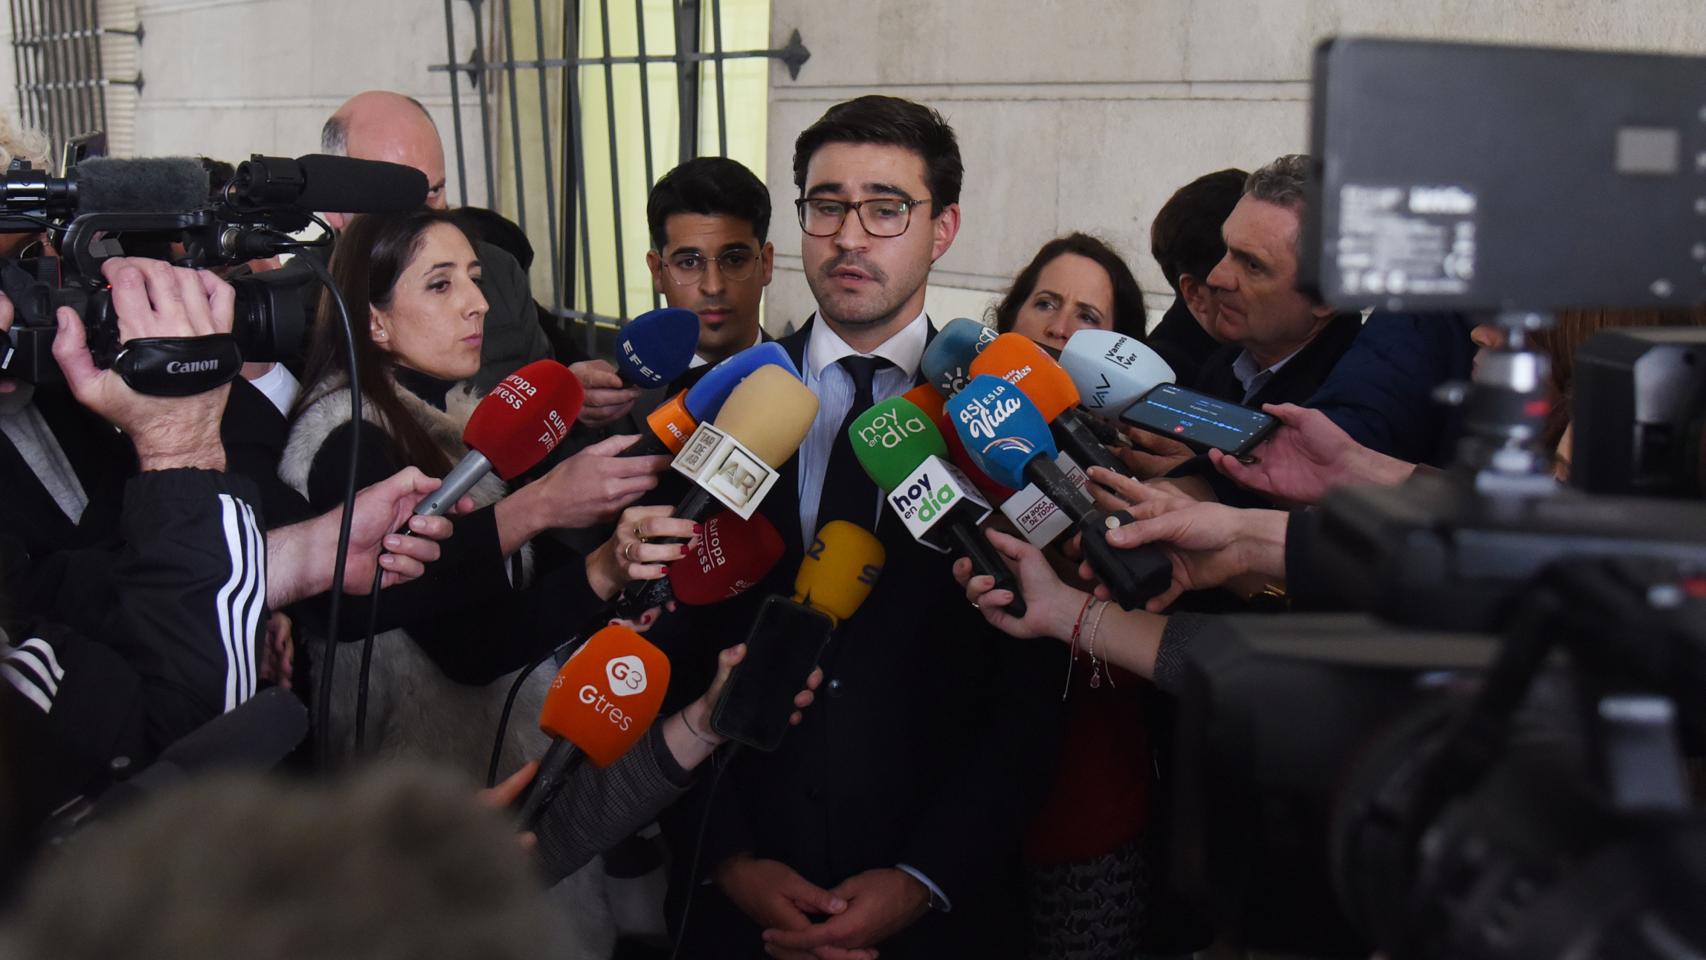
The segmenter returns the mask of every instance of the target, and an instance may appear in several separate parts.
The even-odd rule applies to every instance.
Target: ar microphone
[[[688,310],[676,308],[662,308],[644,313],[621,327],[616,347],[615,368],[626,384],[644,389],[656,388],[669,383],[686,372],[695,354],[699,335],[699,322],[696,314]]]
[[[998,337],[969,365],[974,376],[989,375],[1000,377],[1018,386],[1036,406],[1049,425],[1057,445],[1077,463],[1086,466],[1098,466],[1128,477],[1131,472],[1102,445],[1078,412],[1080,395],[1071,376],[1035,343],[1023,335],[1009,332]]]
[[[785,349],[772,341],[748,348],[727,358],[715,365],[690,387],[672,397],[647,416],[648,435],[623,452],[622,456],[677,454],[701,423],[717,414],[733,389],[755,370],[765,366],[780,366],[796,379],[802,378]]]
[[[615,609],[616,617],[633,619],[652,607],[662,606],[671,600],[694,606],[712,605],[743,593],[767,576],[781,557],[785,547],[773,524],[760,513],[746,520],[726,509],[704,522],[702,535],[692,550],[667,566],[665,577],[645,582],[631,597],[625,594],[619,597]]]
[[[523,830],[532,829],[545,807],[583,757],[601,769],[609,766],[631,749],[656,719],[669,683],[670,667],[667,656],[632,630],[617,624],[600,629],[570,657],[554,678],[541,711],[539,726],[552,740],[517,817]]]
[[[950,398],[959,392],[973,375],[970,370],[971,362],[990,344],[996,339],[996,331],[969,318],[957,318],[944,326],[926,347],[920,362],[920,369],[927,383],[935,387],[944,398]]]
[[[428,190],[427,176],[415,168],[391,163],[317,154],[293,159],[255,155],[238,166],[230,190],[240,205],[252,207],[289,207],[301,210],[346,213],[410,212],[425,207]]]
[[[1134,610],[1167,588],[1171,580],[1171,565],[1164,552],[1153,544],[1130,550],[1115,550],[1105,540],[1107,530],[1131,522],[1129,514],[1101,512],[1054,463],[1056,449],[1045,418],[1039,409],[1021,390],[1004,379],[984,374],[976,378],[947,405],[971,457],[996,481],[1015,488],[1031,481],[1078,525],[1086,559],[1122,607]]]
[[[882,572],[886,559],[886,550],[872,533],[848,521],[837,520],[824,523],[802,561],[796,577],[793,602],[807,606],[829,617],[832,628],[852,617],[870,594]]]
[[[509,481],[537,465],[564,439],[581,409],[584,397],[580,381],[565,367],[550,359],[534,361],[504,379],[477,405],[461,436],[469,451],[443,479],[440,487],[417,505],[415,515],[442,516],[490,470]]]
[[[209,172],[199,159],[182,157],[137,159],[98,157],[81,161],[68,172],[66,179],[74,184],[77,214],[110,213],[187,212],[210,206]],[[12,199],[8,190],[7,202]]]
[[[1024,616],[1025,606],[1015,577],[977,527],[992,512],[989,504],[978,492],[973,483],[950,464],[944,436],[923,410],[902,396],[878,402],[852,423],[847,431],[853,452],[870,479],[884,491],[886,501],[914,538],[943,554],[955,549],[971,558],[976,573],[994,577],[998,588],[1014,591],[1015,599],[1009,608],[1015,616]]]
[[[1083,410],[1105,419],[1115,419],[1159,383],[1175,383],[1175,373],[1167,363],[1148,346],[1130,337],[1109,330],[1083,329],[1071,335],[1058,361],[1075,383]]]

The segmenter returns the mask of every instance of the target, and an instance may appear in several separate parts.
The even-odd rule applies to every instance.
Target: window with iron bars
[[[68,140],[98,133],[106,134],[105,151],[126,157],[133,152],[135,104],[143,82],[140,72],[139,46],[145,34],[137,19],[136,0],[10,0],[9,10],[18,117],[23,126],[47,135],[57,152]]]

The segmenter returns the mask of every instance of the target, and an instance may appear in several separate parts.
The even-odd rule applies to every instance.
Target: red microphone
[[[415,515],[442,516],[488,472],[495,471],[502,479],[511,480],[540,463],[567,435],[582,407],[585,394],[579,381],[564,365],[544,358],[522,368],[501,381],[477,406],[464,429],[462,440],[470,452],[444,477],[440,488],[417,506]]]
[[[714,604],[738,595],[758,584],[774,567],[785,551],[781,536],[770,521],[760,513],[744,520],[732,512],[725,510],[704,523],[702,536],[692,552],[668,565],[668,579],[676,600],[687,605],[702,606]]]

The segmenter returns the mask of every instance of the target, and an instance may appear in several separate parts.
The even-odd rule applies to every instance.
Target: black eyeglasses
[[[742,282],[752,277],[758,256],[749,249],[728,249],[721,256],[709,257],[696,253],[683,253],[665,261],[665,267],[674,285],[683,286],[698,283],[712,264],[716,265],[723,279],[730,282]]]
[[[864,230],[872,237],[891,238],[904,234],[909,227],[911,211],[914,207],[931,203],[931,198],[915,199],[884,198],[854,201],[814,198],[802,198],[795,201],[799,220],[803,231],[808,235],[818,237],[834,236],[841,230],[849,211],[855,211]]]

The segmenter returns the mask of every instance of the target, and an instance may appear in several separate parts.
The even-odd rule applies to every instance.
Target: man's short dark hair
[[[720,157],[700,157],[686,161],[668,172],[653,187],[648,198],[647,215],[653,249],[661,252],[667,242],[667,219],[675,214],[725,215],[748,222],[760,244],[766,242],[771,213],[771,203],[768,189],[747,167],[731,159]]]
[[[933,219],[947,207],[958,203],[963,177],[963,167],[955,132],[937,111],[921,104],[895,97],[869,95],[836,104],[797,137],[793,159],[794,181],[804,195],[808,163],[819,148],[834,143],[877,144],[900,146],[918,153],[925,163],[925,181],[933,202],[929,205]]]
[[[1249,174],[1241,169],[1229,168],[1199,177],[1177,190],[1158,212],[1151,229],[1151,251],[1165,278],[1176,294],[1180,293],[1179,277],[1187,273],[1203,281],[1227,252],[1220,229],[1241,197]]]

